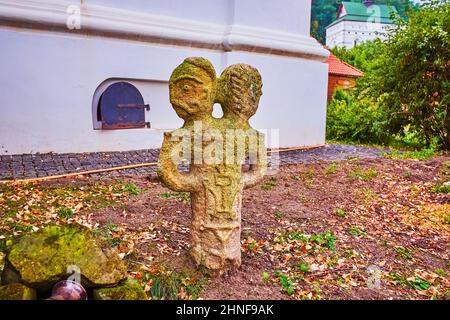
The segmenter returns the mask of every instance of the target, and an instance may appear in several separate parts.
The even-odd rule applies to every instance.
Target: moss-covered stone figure
[[[36,292],[35,290],[24,285],[19,283],[11,283],[13,284],[3,285],[5,286],[0,286],[0,300],[35,300],[36,298]]]
[[[216,270],[220,273],[226,269],[241,266],[241,247],[240,243],[242,190],[247,186],[254,184],[262,178],[267,170],[266,153],[263,135],[250,127],[248,120],[257,111],[262,85],[261,76],[256,69],[248,65],[240,64],[232,65],[225,70],[218,81],[215,77],[215,72],[210,62],[202,58],[188,58],[172,72],[169,83],[170,100],[176,112],[185,122],[181,128],[165,134],[160,154],[158,172],[159,177],[166,186],[177,191],[186,191],[191,193],[191,204],[193,213],[191,230],[192,238],[192,247],[191,254],[198,265],[202,265],[211,270]],[[178,172],[179,152],[183,150],[190,165],[189,173]],[[222,119],[212,117],[213,103],[220,102],[224,115]],[[250,163],[250,170],[242,173],[242,164],[246,158]],[[188,136],[180,142],[177,138]]]
[[[120,285],[115,287],[109,288],[94,289],[94,299],[97,300],[148,300],[146,293],[136,280],[132,279],[127,279],[127,281]]]
[[[72,266],[79,268],[81,275],[81,284],[86,287],[99,287],[116,285],[127,278],[127,268],[116,252],[102,247],[90,230],[79,225],[72,224],[63,226],[48,226],[36,232],[23,236],[17,243],[13,244],[6,258],[6,263],[2,275],[2,283],[18,282],[39,290],[48,290],[58,281],[67,279],[70,275],[67,270]]]

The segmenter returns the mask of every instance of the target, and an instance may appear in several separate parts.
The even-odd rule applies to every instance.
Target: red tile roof
[[[349,64],[344,62],[335,56],[330,52],[330,56],[326,62],[329,66],[329,74],[338,75],[342,75],[352,77],[360,77],[364,75],[364,73],[358,69]]]

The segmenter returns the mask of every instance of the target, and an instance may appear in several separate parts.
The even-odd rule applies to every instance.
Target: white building
[[[392,26],[393,22],[390,17],[392,12],[396,12],[395,6],[377,5],[372,0],[363,0],[363,3],[349,2],[342,2],[338,10],[336,20],[326,28],[326,44],[328,48],[339,47],[343,47],[350,48],[359,43],[370,40],[381,39],[385,39],[387,33]]]
[[[203,56],[213,63],[219,75],[226,66],[239,62],[251,64],[261,70],[264,86],[259,111],[252,120],[253,127],[260,129],[279,129],[280,147],[324,145],[327,84],[327,51],[309,36],[310,1],[286,0],[248,0],[242,1],[220,0],[124,0],[0,0],[0,89],[0,155],[45,152],[65,153],[72,152],[118,151],[157,148],[161,145],[163,131],[179,127],[182,123],[169,103],[168,80],[172,70],[188,56]],[[141,93],[142,100],[136,90],[132,102],[138,119],[131,125],[107,127],[98,108],[107,100],[105,90],[116,82],[130,83]],[[142,108],[145,103],[150,105],[149,112]],[[215,115],[221,115],[218,105]]]

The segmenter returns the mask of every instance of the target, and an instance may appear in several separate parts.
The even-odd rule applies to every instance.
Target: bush
[[[355,100],[351,93],[338,89],[335,93],[331,102],[328,107],[327,114],[327,139],[345,142],[379,144],[387,144],[393,139],[383,130],[384,116],[374,104],[370,103],[367,99],[359,100]]]
[[[358,88],[348,95],[338,91],[329,106],[328,113],[327,138],[349,142],[387,144],[397,146],[425,147],[429,149],[437,148],[450,150],[450,96],[449,92],[450,52],[448,45],[450,41],[450,0],[434,0],[422,3],[419,11],[409,11],[407,21],[396,17],[396,24],[385,42],[378,41],[368,42],[351,49],[337,49],[333,51],[339,58],[362,69],[366,74],[358,80]]]

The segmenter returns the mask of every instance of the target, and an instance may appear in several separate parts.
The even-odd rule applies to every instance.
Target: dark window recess
[[[137,88],[131,84],[126,82],[118,82],[109,86],[100,97],[97,110],[97,120],[101,122],[102,126],[102,129],[116,129],[139,128],[150,127],[150,123],[145,121],[145,111],[150,110],[150,106],[144,103],[143,97]]]

